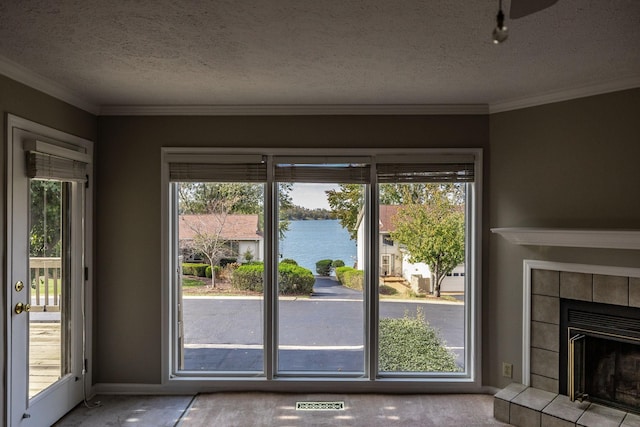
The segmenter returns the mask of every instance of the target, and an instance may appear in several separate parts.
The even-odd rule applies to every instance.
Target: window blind
[[[379,163],[376,170],[378,181],[382,183],[399,182],[473,182],[475,178],[473,162],[461,162],[459,163]]]
[[[279,182],[323,183],[360,183],[364,184],[370,182],[370,166],[362,164],[350,164],[340,165],[332,164],[328,165],[310,164],[277,164],[275,171],[275,180]]]
[[[258,163],[169,163],[169,176],[171,181],[176,182],[200,182],[204,181],[223,182],[265,182],[267,178],[266,164]]]
[[[87,154],[77,152],[38,141],[33,142],[25,145],[26,153],[26,173],[29,178],[38,179],[52,179],[83,182],[87,180],[87,165],[89,161]],[[67,157],[65,153],[69,154]]]
[[[263,155],[225,154],[216,154],[184,152],[186,153],[172,153],[167,155],[166,160],[168,164],[169,178],[171,182],[265,182],[267,178],[267,166],[266,159]]]

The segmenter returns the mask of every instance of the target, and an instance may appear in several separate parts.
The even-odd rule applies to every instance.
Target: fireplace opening
[[[567,395],[573,400],[587,400],[630,411],[640,413],[640,311],[633,308],[562,299],[561,304],[560,392]]]

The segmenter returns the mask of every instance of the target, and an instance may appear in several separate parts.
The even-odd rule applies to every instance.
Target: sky
[[[329,209],[329,205],[327,201],[327,197],[325,193],[326,190],[335,189],[339,188],[337,184],[311,183],[294,183],[291,193],[293,204],[307,208],[312,209],[320,208]]]

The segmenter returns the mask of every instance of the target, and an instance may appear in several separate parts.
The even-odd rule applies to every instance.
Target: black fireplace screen
[[[635,412],[640,412],[640,320],[633,317],[639,315],[638,310],[625,307],[588,303],[569,300],[561,303],[561,378],[560,391],[567,394],[573,400],[588,400]]]
[[[640,352],[639,342],[631,339],[574,328],[569,328],[569,395],[573,401],[586,399],[636,411],[640,408]]]

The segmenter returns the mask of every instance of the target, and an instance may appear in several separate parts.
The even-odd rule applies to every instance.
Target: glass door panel
[[[177,289],[178,311],[178,370],[225,372],[264,372],[263,340],[264,294],[264,184],[237,182],[181,182],[174,184],[177,195],[177,210],[178,255],[181,267]]]
[[[466,209],[466,184],[417,182],[405,183],[400,181],[380,183],[379,188],[379,209],[378,244],[382,259],[379,282],[378,367],[380,372],[397,373],[463,372],[465,367],[465,295]]]
[[[364,184],[340,184],[326,180],[320,182],[279,182],[278,187],[279,236],[278,247],[277,361],[279,374],[363,374],[365,357],[364,342],[364,260],[359,260],[356,244],[357,236],[357,219],[363,220]],[[336,214],[337,204],[331,205],[330,194],[346,186],[350,186],[355,196],[352,204],[342,207],[342,216]],[[316,165],[318,173],[322,174],[322,166]],[[353,215],[347,215],[346,209],[352,210]],[[349,217],[354,221],[349,228]]]
[[[69,335],[70,325],[69,318],[70,262],[71,246],[69,205],[70,183],[50,180],[30,180],[29,266],[30,278],[28,289],[30,296],[29,335],[29,381],[28,395],[31,399],[70,372],[70,344]]]

